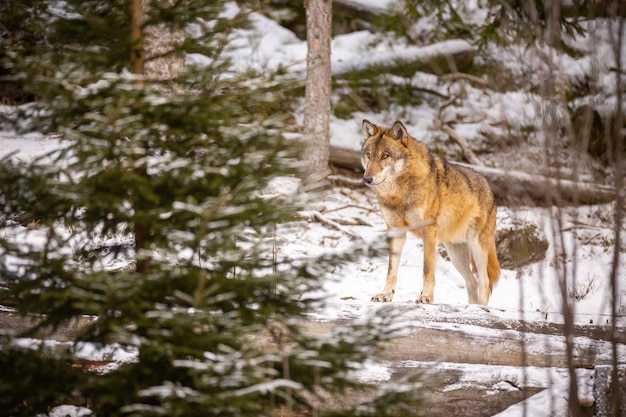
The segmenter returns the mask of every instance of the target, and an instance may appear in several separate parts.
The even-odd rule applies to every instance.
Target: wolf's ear
[[[362,122],[362,129],[365,140],[366,139],[374,135],[375,135],[378,130],[378,127],[365,118]]]
[[[393,138],[397,140],[400,140],[404,142],[409,136],[408,132],[407,132],[406,128],[401,121],[396,121],[393,125],[390,130],[390,133]]]

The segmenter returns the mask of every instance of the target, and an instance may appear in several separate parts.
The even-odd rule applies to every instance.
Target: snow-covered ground
[[[574,323],[582,325],[605,325],[610,322],[611,288],[609,280],[614,254],[613,204],[595,206],[569,207],[563,209],[531,207],[498,207],[497,228],[508,228],[520,222],[535,224],[549,245],[545,259],[517,270],[504,270],[490,300],[488,311],[479,311],[494,318],[563,323],[561,285],[565,279],[568,295],[574,306]],[[279,255],[287,257],[309,257],[369,245],[384,247],[386,240],[385,226],[373,194],[364,188],[347,188],[339,186],[308,197],[306,217],[313,219],[283,225],[278,231]],[[464,377],[445,389],[460,389],[466,384],[483,384],[489,393],[511,389],[504,381],[516,381],[516,387],[553,387],[537,398],[535,403],[513,407],[498,416],[543,415],[548,410],[562,410],[568,375],[564,370],[551,368],[523,368],[441,363],[436,366],[458,368]],[[359,257],[359,260],[339,266],[324,284],[327,306],[311,318],[321,320],[363,316],[368,310],[378,307],[369,299],[382,289],[387,267],[386,256]],[[289,31],[265,16],[255,13],[253,20],[256,30],[241,32],[235,49],[230,51],[240,70],[287,67],[294,71],[305,71],[306,44]],[[541,99],[529,92],[489,93],[466,85],[463,108],[454,110],[471,119],[486,116],[480,125],[459,125],[459,130],[474,146],[482,147],[481,128],[492,129],[504,120],[509,129],[534,124],[541,109]],[[414,136],[430,145],[437,145],[439,134],[432,126],[435,109],[425,103],[417,106],[394,107],[382,114],[357,113],[349,120],[332,118],[331,139],[334,145],[349,149],[359,149],[361,142],[360,124],[363,117],[380,124],[387,124],[401,118]],[[365,57],[392,52],[407,45],[382,41],[369,31],[336,36],[332,43],[334,69],[356,64]],[[421,290],[422,242],[409,236],[402,258],[394,304],[406,305],[414,302]],[[35,134],[22,136],[0,131],[0,158],[12,154],[13,159],[27,161],[61,146],[62,142]],[[437,257],[435,301],[438,305],[464,306],[468,301],[464,281],[444,255]],[[588,37],[581,44],[591,53],[577,60],[558,58],[565,77],[572,79],[583,76],[594,65],[608,68],[612,65],[606,47],[598,47],[598,38]],[[618,326],[626,328],[626,255],[622,246],[619,262],[619,286],[617,293]],[[399,364],[371,363],[364,367],[361,377],[364,381],[384,381],[390,378],[390,369]],[[536,162],[517,157],[512,161],[510,148],[503,153],[484,156],[493,164],[504,161],[508,164],[497,168],[524,169]],[[447,89],[432,75],[416,74],[410,82],[415,85],[444,93]],[[89,346],[82,346],[81,354],[96,360],[104,355],[119,355],[120,362],[132,360],[132,354],[114,349],[110,352],[91,351]],[[531,59],[517,61],[522,52],[508,62],[524,72],[537,63]],[[579,379],[582,396],[589,396],[590,372],[582,370]],[[600,95],[610,96],[611,78],[599,77]],[[565,343],[563,337],[547,336],[548,340],[536,342],[547,348]],[[53,410],[49,415],[82,415],[84,408]],[[421,319],[428,320],[428,314],[445,314],[436,305],[425,309]],[[623,346],[618,349],[619,363],[626,363],[626,352]],[[598,344],[598,355],[609,355],[608,346]],[[187,62],[202,63],[203,57],[189,56]],[[429,364],[405,362],[400,366],[419,367]],[[36,236],[37,231],[27,231],[21,237]],[[119,267],[118,260],[111,260],[110,268]],[[388,1],[376,1],[377,7],[383,8]],[[581,172],[582,177],[588,179],[594,175]]]
[[[606,243],[613,239],[612,225],[605,223],[613,208],[609,205],[589,206],[564,209],[562,229],[554,234],[553,209],[528,207],[514,209],[506,207],[498,207],[497,228],[506,228],[520,220],[537,225],[549,243],[546,259],[518,270],[503,270],[500,279],[492,294],[489,305],[495,315],[508,318],[522,318],[526,320],[547,320],[562,323],[560,285],[563,264],[576,269],[576,280],[573,276],[573,270],[568,271],[568,284],[572,294],[581,294],[588,288],[590,292],[574,303],[576,324],[606,324],[610,314],[609,310],[611,290],[608,280],[614,248]],[[318,223],[303,223],[298,233],[284,233],[281,249],[287,256],[312,256],[334,250],[341,251],[360,244],[377,246],[386,245],[386,228],[374,195],[364,189],[337,188],[316,199],[310,206],[329,221],[341,225],[343,230],[336,230]],[[341,305],[343,297],[352,305],[369,304],[372,296],[382,290],[387,268],[386,255],[373,258],[362,258],[356,263],[345,265],[337,270],[333,278],[325,285],[331,306]],[[418,297],[422,283],[422,242],[410,235],[403,253],[394,303],[411,303]],[[440,255],[437,259],[435,297],[436,303],[455,304],[467,304],[467,295],[464,281],[449,261]],[[620,326],[626,326],[626,288],[621,288],[618,305]],[[565,251],[559,251],[561,236],[566,244]],[[620,270],[626,270],[626,260],[622,258]],[[356,242],[352,241],[352,233],[360,237]],[[331,317],[335,312],[329,311]]]

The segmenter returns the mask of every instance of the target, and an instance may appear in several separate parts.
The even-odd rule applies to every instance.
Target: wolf
[[[435,280],[434,274],[438,241],[444,244],[452,263],[465,280],[469,303],[487,305],[493,288],[499,279],[500,267],[495,248],[496,208],[493,194],[485,178],[471,169],[450,163],[445,159],[433,153],[423,144],[411,137],[402,121],[397,121],[389,128],[378,126],[367,120],[362,121],[364,140],[361,151],[361,161],[364,169],[363,178],[365,185],[374,191],[387,226],[390,243],[389,263],[384,290],[371,298],[376,302],[390,302],[394,297],[398,270],[407,232],[412,233],[423,240],[424,253],[423,274],[423,288],[415,303],[433,303]]]

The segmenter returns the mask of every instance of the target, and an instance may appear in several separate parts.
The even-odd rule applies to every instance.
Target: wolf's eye
[[[390,157],[390,155],[388,154],[384,154],[381,156],[381,160],[384,160]]]
[[[367,151],[366,156],[369,160],[371,158],[371,154],[372,153],[368,152]]]

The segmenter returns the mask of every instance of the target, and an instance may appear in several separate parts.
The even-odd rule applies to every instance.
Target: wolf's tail
[[[499,278],[500,274],[500,265],[497,256],[495,244],[491,246],[488,254],[487,273],[489,280],[489,292],[491,293],[493,288],[497,282]]]

